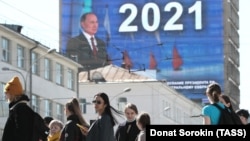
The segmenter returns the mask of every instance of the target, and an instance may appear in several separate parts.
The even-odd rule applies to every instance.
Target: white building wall
[[[128,83],[130,82],[124,83],[102,83],[98,84],[94,83],[80,83],[79,88],[80,98],[85,98],[87,103],[91,103],[95,94],[99,92],[104,92],[109,95],[111,105],[118,110],[118,98],[123,97],[127,98],[127,102],[130,102],[136,104],[139,111],[144,111],[149,113],[151,117],[152,124],[202,124],[202,118],[192,118],[189,116],[195,115],[199,115],[201,112],[201,106],[194,103],[190,100],[181,95],[171,88],[165,85],[165,83],[156,81],[154,82],[134,82]],[[94,110],[93,105],[87,104],[87,111],[83,116],[88,120],[95,119],[97,116]],[[122,91],[127,88],[131,88],[131,91],[127,92]],[[125,119],[119,118],[120,122]]]
[[[78,68],[82,67],[81,65],[61,55],[56,52],[49,54],[46,53],[50,48],[46,47],[41,44],[37,44],[37,42],[20,34],[20,33],[14,31],[4,26],[0,25],[0,42],[1,44],[2,38],[7,38],[10,42],[10,62],[6,62],[1,59],[0,62],[0,85],[1,83],[0,92],[1,90],[0,99],[0,135],[1,137],[1,132],[5,125],[8,114],[8,104],[4,97],[3,89],[4,84],[10,80],[14,76],[19,76],[24,89],[25,89],[25,82],[27,87],[26,94],[30,97],[30,86],[29,71],[30,67],[29,52],[32,47],[38,46],[32,51],[37,53],[42,58],[38,58],[37,62],[36,62],[39,66],[39,75],[32,74],[32,94],[38,96],[39,100],[39,111],[40,115],[44,117],[46,112],[45,105],[45,100],[48,100],[53,103],[51,111],[52,111],[52,115],[55,119],[57,113],[56,109],[56,105],[59,104],[63,107],[67,101],[73,97],[77,97],[78,85],[77,81],[78,77]],[[51,59],[52,63],[51,69],[52,73],[52,81],[44,79],[44,57]],[[20,45],[25,48],[24,51],[25,56],[24,61],[24,68],[17,68],[17,45]],[[56,84],[55,79],[56,79],[56,75],[55,64],[59,63],[63,65],[64,72],[63,77],[63,84],[61,85]],[[74,89],[67,89],[67,82],[68,78],[67,71],[69,67],[74,73]],[[7,68],[12,69],[17,71],[3,71],[2,68]],[[63,122],[65,122],[66,118],[64,113],[62,113],[63,117]],[[0,51],[2,55],[2,44],[0,45]]]

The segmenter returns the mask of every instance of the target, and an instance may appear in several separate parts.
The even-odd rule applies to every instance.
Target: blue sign
[[[62,0],[61,9],[61,51],[64,52],[68,38],[79,34],[79,19],[82,14],[90,11],[97,14],[99,22],[99,27],[97,36],[104,40],[107,45],[107,52],[113,64],[120,66],[124,62],[128,64],[131,70],[155,70],[156,74],[156,79],[161,80],[166,80],[167,84],[175,89],[182,94],[191,99],[202,102],[206,97],[205,92],[206,86],[212,82],[218,82],[223,90],[224,84],[224,52],[223,33],[224,29],[223,22],[223,0],[211,0],[207,1],[201,0],[156,0],[152,1],[144,0],[119,0],[115,1],[107,0]]]

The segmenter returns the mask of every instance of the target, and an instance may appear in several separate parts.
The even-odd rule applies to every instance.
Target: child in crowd
[[[62,130],[64,125],[63,124],[60,120],[55,119],[51,121],[49,125],[50,131],[48,136],[47,141],[59,141],[61,133],[61,129]]]

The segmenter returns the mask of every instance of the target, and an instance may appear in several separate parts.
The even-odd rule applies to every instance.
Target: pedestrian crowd
[[[138,112],[136,105],[129,103],[125,106],[124,112],[119,111],[110,105],[110,101],[108,96],[105,92],[101,92],[94,95],[93,100],[94,107],[97,114],[95,121],[90,125],[85,119],[82,114],[79,102],[77,98],[72,98],[65,104],[64,113],[66,116],[67,120],[64,124],[62,121],[49,116],[44,117],[44,123],[48,128],[47,135],[47,139],[45,140],[40,139],[39,141],[145,141],[145,128],[147,124],[150,124],[150,117],[148,113],[142,112],[137,118]],[[3,133],[2,141],[33,141],[32,136],[33,132],[32,117],[34,113],[30,112],[28,103],[30,100],[28,96],[24,92],[19,78],[15,76],[5,85],[4,92],[6,96],[7,101],[9,104],[9,115],[6,122]],[[123,123],[119,123],[116,116],[124,117],[125,112],[126,121]],[[115,124],[119,126],[115,132],[114,130]]]
[[[239,117],[236,118],[240,118],[239,121],[240,122],[239,124],[245,125],[249,124],[248,122],[249,114],[248,110],[244,109],[239,109],[235,111],[231,102],[230,97],[224,94],[222,94],[222,91],[220,85],[217,83],[212,83],[207,86],[206,93],[208,99],[210,103],[202,108],[202,110],[203,124],[208,125],[218,125],[219,123],[221,112],[214,104],[218,105],[220,107],[229,111],[230,112],[235,112]],[[236,119],[234,117],[234,119],[236,123]]]
[[[70,99],[65,105],[64,112],[66,116],[67,120],[65,123],[52,117],[44,117],[44,124],[48,125],[49,130],[47,132],[48,136],[46,141],[146,141],[146,126],[151,124],[150,115],[146,112],[143,111],[139,112],[136,105],[132,103],[127,103],[125,106],[124,111],[120,111],[111,106],[108,94],[101,92],[94,95],[92,103],[93,103],[97,116],[94,122],[90,124],[87,121],[83,116],[78,99],[74,98]],[[22,86],[18,77],[14,77],[5,85],[4,92],[9,105],[9,114],[3,132],[2,141],[32,141],[32,125],[30,121],[32,120],[32,114],[28,109],[28,103],[30,99],[28,97],[24,92]],[[225,108],[236,113],[239,117],[243,125],[248,125],[249,113],[247,110],[243,109],[234,110],[230,98],[227,96],[222,94],[220,85],[216,83],[213,83],[207,86],[206,94],[210,102],[210,103],[202,108],[202,116],[206,125],[215,125],[219,123],[220,111],[212,104],[216,104],[223,108]],[[119,122],[116,118],[118,116],[126,118],[123,122]],[[116,130],[114,127],[117,125]]]

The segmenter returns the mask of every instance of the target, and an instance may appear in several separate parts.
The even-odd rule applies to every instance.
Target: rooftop
[[[90,70],[88,79],[88,71],[83,71],[79,73],[79,82],[87,82],[91,81],[106,82],[126,82],[149,81],[153,81],[157,80],[146,76],[137,74],[136,72],[130,71],[126,69],[111,64],[104,67],[99,68],[91,70]]]

